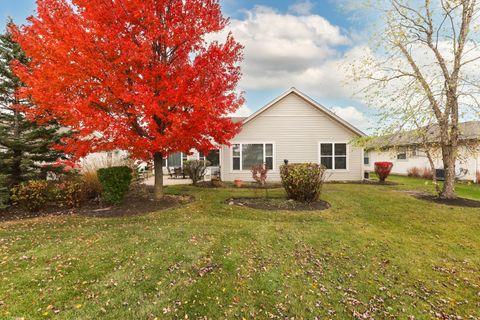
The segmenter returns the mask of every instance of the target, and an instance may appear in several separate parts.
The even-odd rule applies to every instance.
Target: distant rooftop
[[[412,130],[410,131],[406,131],[395,134],[379,137],[375,137],[370,140],[367,146],[367,149],[381,148],[402,147],[413,145],[417,145],[423,143],[422,135],[419,130]],[[480,121],[470,121],[459,124],[460,136],[460,140],[466,142],[464,141],[480,140]],[[440,142],[440,134],[438,125],[436,125],[427,130],[427,138],[429,143],[436,143]]]

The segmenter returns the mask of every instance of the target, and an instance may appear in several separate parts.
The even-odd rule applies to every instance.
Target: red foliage
[[[393,167],[393,163],[391,162],[375,162],[374,166],[375,172],[379,178],[380,182],[384,182],[390,174],[391,171]]]
[[[251,167],[252,178],[260,185],[263,186],[265,186],[267,177],[268,169],[266,165],[267,164],[258,164],[260,165],[255,165]]]
[[[420,169],[417,167],[412,167],[407,169],[407,176],[412,177],[416,177],[416,178],[420,177]]]
[[[13,64],[14,70],[28,87],[21,94],[32,98],[35,105],[24,110],[29,117],[46,121],[54,119],[62,125],[72,129],[73,135],[63,141],[62,148],[76,157],[81,157],[91,152],[119,149],[127,150],[133,158],[148,160],[158,151],[164,156],[179,151],[187,152],[193,148],[206,152],[217,144],[226,144],[239,131],[239,126],[225,116],[235,111],[243,102],[243,95],[235,93],[236,86],[241,76],[239,63],[242,59],[242,47],[229,33],[224,42],[205,42],[207,34],[223,31],[229,20],[223,17],[218,0],[178,0],[170,1],[148,0],[109,1],[99,0],[37,0],[37,16],[28,18],[29,25],[19,27],[11,25],[10,30],[31,60],[28,66]]]
[[[48,167],[61,167],[66,171],[70,171],[76,169],[80,169],[80,165],[74,161],[62,159],[59,159],[54,162],[54,163],[46,165]]]
[[[431,168],[430,167],[426,167],[423,169],[422,178],[429,180],[432,180],[433,178],[433,172]]]

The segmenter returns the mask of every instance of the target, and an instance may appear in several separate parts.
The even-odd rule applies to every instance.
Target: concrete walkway
[[[185,185],[192,184],[192,180],[190,179],[186,179],[176,178],[178,179],[167,177],[169,176],[164,176],[163,181],[165,186],[174,185]],[[149,179],[145,180],[145,182],[143,182],[147,185],[154,185],[154,177],[150,177]]]

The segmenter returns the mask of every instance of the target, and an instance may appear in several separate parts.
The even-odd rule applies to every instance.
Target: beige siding
[[[310,162],[319,163],[319,142],[349,142],[356,137],[356,134],[334,120],[299,96],[294,93],[291,93],[243,126],[243,130],[231,141],[232,144],[239,143],[274,143],[274,168],[269,175],[269,181],[280,181],[279,168],[283,163],[284,159],[288,159],[290,163],[305,163]],[[348,169],[328,172],[329,180],[363,180],[363,149],[348,146]],[[226,181],[237,179],[252,181],[249,170],[241,172],[232,170],[231,148],[224,146],[221,152],[222,178]]]
[[[415,167],[421,170],[431,167],[428,158],[423,152],[421,153],[414,154],[410,151],[407,152],[407,159],[397,160],[397,151],[394,149],[380,151],[376,150],[369,151],[368,154],[370,160],[368,165],[364,166],[366,171],[374,171],[374,163],[377,162],[387,161],[393,163],[392,174],[407,175],[409,169]],[[480,170],[480,150],[476,151],[472,151],[470,148],[460,147],[459,150],[458,160],[456,162],[456,172],[458,179],[476,181],[476,174],[477,170]],[[443,168],[443,163],[440,151],[438,151],[433,153],[433,159],[436,168]]]

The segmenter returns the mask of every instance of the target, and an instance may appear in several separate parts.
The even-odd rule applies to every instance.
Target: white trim
[[[350,145],[348,142],[342,141],[319,141],[318,144],[318,163],[321,164],[321,157],[322,159],[321,150],[321,145],[324,144],[331,144],[332,146],[332,169],[325,169],[329,172],[350,172],[349,166],[350,162],[349,160],[350,150]],[[346,144],[346,169],[335,169],[335,144]],[[362,161],[363,163],[363,159],[362,157]]]
[[[229,147],[230,151],[229,154],[230,170],[230,174],[247,173],[251,170],[243,170],[243,163],[242,159],[243,153],[243,144],[263,144],[263,159],[265,164],[266,156],[266,150],[265,145],[270,144],[272,145],[272,169],[269,170],[269,172],[276,172],[275,168],[276,158],[276,147],[275,142],[269,141],[243,141],[239,142],[231,142]],[[240,145],[240,170],[233,170],[233,145]]]
[[[329,109],[323,106],[305,94],[293,87],[272,101],[250,116],[243,120],[243,126],[268,109],[283,99],[290,94],[293,93],[297,95],[306,101],[319,110],[323,112],[328,116],[342,125],[348,129],[361,137],[366,136],[366,134],[346,121],[339,117]]]

